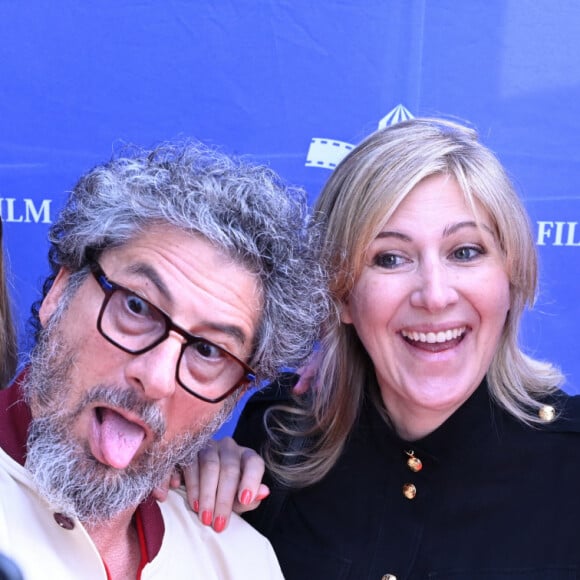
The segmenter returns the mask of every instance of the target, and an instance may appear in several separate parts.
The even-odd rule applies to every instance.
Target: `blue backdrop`
[[[576,355],[575,326],[579,321],[580,207],[579,141],[580,115],[580,4],[575,0],[353,0],[132,0],[76,1],[0,0],[0,208],[12,273],[12,289],[18,320],[24,322],[46,272],[46,232],[65,195],[82,172],[111,156],[112,149],[127,141],[149,147],[162,140],[190,135],[272,166],[288,181],[304,186],[313,200],[341,155],[375,128],[407,116],[442,115],[470,121],[503,162],[514,179],[530,213],[541,259],[541,289],[536,310],[525,318],[523,341],[530,353],[559,362],[568,377],[567,390],[580,393],[580,357]]]

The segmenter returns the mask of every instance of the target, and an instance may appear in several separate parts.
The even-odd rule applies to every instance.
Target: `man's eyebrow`
[[[141,276],[149,280],[158,290],[169,303],[173,303],[172,297],[168,287],[153,267],[145,262],[140,262],[129,265],[128,271],[129,273]]]
[[[230,336],[237,340],[240,344],[245,345],[247,341],[247,338],[241,328],[235,325],[230,325],[226,324],[224,325],[206,321],[200,323],[200,326],[221,332]]]
[[[129,266],[128,272],[134,274],[141,276],[151,281],[165,299],[172,305],[174,304],[170,290],[154,268],[149,264],[142,262],[138,262]],[[231,336],[244,346],[248,338],[239,326],[227,324],[221,324],[209,321],[201,321],[198,326],[221,332]]]

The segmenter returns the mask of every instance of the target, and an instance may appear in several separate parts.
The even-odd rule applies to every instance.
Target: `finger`
[[[292,390],[294,394],[301,395],[307,392],[311,388],[317,388],[315,377],[319,368],[321,355],[319,351],[315,351],[311,355],[307,362],[296,371],[299,376],[298,381]]]
[[[171,476],[169,476],[163,481],[153,490],[152,494],[153,498],[161,502],[166,501],[170,485]]]
[[[189,465],[181,467],[186,490],[187,501],[192,510],[197,513],[199,512],[199,471],[198,458],[196,457],[193,462]]]
[[[249,448],[243,448],[241,456],[241,477],[238,489],[238,494],[237,499],[239,504],[243,506],[247,506],[255,500],[260,491],[265,470],[265,463],[261,456],[253,450]],[[268,487],[264,486],[265,490]]]
[[[221,459],[217,443],[212,440],[198,453],[198,473],[197,480],[198,484],[197,493],[197,506],[194,503],[194,510],[198,506],[198,511],[201,522],[205,525],[212,525],[215,513],[216,496],[220,479],[221,466],[220,463]],[[195,489],[195,482],[192,482],[192,498],[194,502],[193,493]]]
[[[240,484],[241,472],[244,466],[243,455],[245,448],[238,446],[232,438],[226,437],[219,441],[219,449],[220,471],[215,504],[215,515],[213,526],[216,531],[221,532],[226,528],[239,492]]]
[[[255,501],[259,503],[270,495],[270,490],[268,486],[264,484],[261,484],[255,500]]]
[[[239,514],[256,508],[269,493],[269,488],[261,482],[266,467],[263,460],[253,449],[240,447],[230,437],[228,439],[222,441],[220,448],[221,471],[216,504],[216,518],[214,522],[214,529],[219,532],[226,528],[233,510]]]
[[[292,389],[292,392],[297,395],[301,395],[305,393],[310,389],[312,376],[304,374],[300,376],[298,381]]]
[[[169,486],[171,489],[175,489],[179,487],[184,483],[183,478],[183,474],[181,470],[182,469],[175,469],[172,474],[169,480]]]
[[[260,484],[258,491],[254,499],[249,503],[243,504],[238,501],[235,502],[234,507],[234,512],[239,515],[252,510],[256,509],[261,504],[262,500],[266,499],[270,494],[270,489],[264,484]]]

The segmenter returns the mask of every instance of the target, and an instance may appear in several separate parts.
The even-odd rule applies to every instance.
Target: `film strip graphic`
[[[338,140],[322,138],[313,138],[310,144],[307,155],[305,166],[310,167],[318,167],[333,170],[338,164],[356,145]],[[379,129],[414,117],[408,109],[401,104],[399,104],[380,120],[378,126]]]
[[[319,167],[333,170],[343,158],[354,148],[353,144],[335,140],[319,138],[313,138],[310,144],[305,165],[312,167]]]

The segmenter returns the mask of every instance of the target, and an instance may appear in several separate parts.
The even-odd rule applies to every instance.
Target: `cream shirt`
[[[107,576],[102,560],[87,532],[79,521],[73,521],[73,529],[65,529],[56,522],[54,512],[38,494],[28,472],[0,449],[0,552],[12,558],[21,569],[26,580],[46,579],[105,580]],[[184,497],[179,492],[170,492],[167,500],[160,504],[165,530],[160,550],[153,560],[143,568],[141,580],[157,579],[162,580],[176,579],[223,580],[235,579],[268,580],[284,579],[270,543],[237,515],[232,516],[227,529],[219,534],[199,522],[198,518],[186,505]]]

